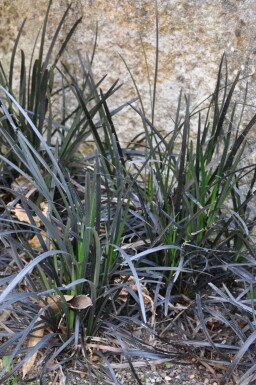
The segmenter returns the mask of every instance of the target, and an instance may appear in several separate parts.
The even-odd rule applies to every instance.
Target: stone
[[[256,2],[252,0],[203,0],[158,0],[159,31],[159,70],[158,74],[155,124],[157,128],[169,132],[173,126],[172,119],[175,115],[179,90],[191,95],[192,105],[195,106],[213,91],[218,67],[222,55],[225,51],[229,60],[230,78],[234,77],[238,70],[242,70],[242,75],[251,75],[250,82],[255,84],[256,52],[256,33],[252,27],[251,22],[256,15]],[[141,43],[142,39],[147,57],[148,69],[152,87],[154,75],[156,42],[154,0],[111,0],[73,0],[69,17],[66,21],[61,36],[61,40],[80,16],[84,19],[76,31],[62,60],[71,66],[71,72],[75,72],[78,64],[77,49],[86,57],[86,51],[91,55],[95,37],[96,25],[98,21],[98,44],[93,68],[96,80],[107,74],[107,78],[102,87],[105,92],[115,80],[119,78],[123,86],[112,98],[111,108],[117,107],[122,103],[131,99],[136,95],[130,76],[120,56],[122,55],[135,79],[142,96],[146,112],[150,118],[150,95],[145,60]],[[20,47],[28,52],[32,47],[47,8],[48,0],[2,0],[0,7],[0,57],[5,69],[9,61],[15,37],[23,19],[27,17],[26,27],[22,35]],[[128,108],[113,120],[125,143],[143,129],[140,119],[132,110]],[[56,28],[57,24],[70,2],[66,0],[54,0],[52,4],[47,35],[48,44]],[[256,100],[252,85],[249,95],[252,105]],[[242,89],[245,85],[246,79],[240,83]],[[254,109],[248,109],[249,116]]]

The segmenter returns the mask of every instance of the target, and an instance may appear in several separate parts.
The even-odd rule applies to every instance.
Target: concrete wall
[[[254,77],[256,62],[256,0],[158,0],[160,42],[156,124],[159,128],[167,130],[171,127],[171,119],[174,115],[180,88],[191,95],[192,103],[196,104],[213,91],[219,62],[224,51],[228,57],[231,79],[239,69],[246,75],[250,74],[252,85],[251,94],[252,102],[256,102],[254,82]],[[68,54],[63,58],[67,62],[77,63],[76,53],[77,49],[84,53],[92,51],[97,20],[99,29],[98,46],[94,66],[94,73],[98,79],[107,73],[108,75],[103,87],[105,91],[111,83],[118,78],[125,84],[112,101],[114,107],[134,96],[135,92],[129,75],[119,55],[124,57],[137,82],[148,110],[150,109],[149,89],[143,52],[140,40],[141,35],[146,51],[151,80],[153,79],[155,58],[155,17],[154,0],[73,0],[69,18],[66,22],[64,28],[67,32],[74,21],[82,15],[83,21],[73,37]],[[49,1],[43,0],[0,0],[0,55],[4,65],[8,63],[15,37],[22,20],[27,17],[26,33],[22,35],[21,47],[26,50],[32,46]],[[120,118],[116,118],[116,124],[124,139],[128,140],[142,128],[133,112],[127,111]],[[48,33],[49,39],[69,2],[64,0],[53,0]],[[242,81],[241,88],[246,83]]]

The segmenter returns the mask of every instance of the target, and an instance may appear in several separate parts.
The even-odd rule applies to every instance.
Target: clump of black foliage
[[[140,383],[132,362],[132,357],[181,361],[180,350],[184,361],[190,362],[191,356],[209,365],[226,367],[220,385],[226,384],[235,372],[240,374],[239,385],[252,384],[256,377],[255,337],[255,191],[256,169],[246,156],[248,135],[255,129],[256,114],[248,119],[247,84],[242,95],[235,88],[243,80],[240,73],[230,82],[226,57],[222,57],[213,94],[193,109],[189,96],[181,93],[177,102],[176,115],[170,128],[164,133],[157,125],[155,105],[158,65],[158,47],[156,53],[156,68],[152,88],[152,112],[147,116],[141,95],[131,72],[123,59],[139,96],[115,109],[110,109],[109,98],[121,88],[117,81],[104,94],[101,88],[105,78],[95,81],[92,69],[97,37],[89,60],[85,61],[82,54],[78,55],[80,75],[76,77],[61,61],[61,56],[81,19],[77,20],[59,47],[58,37],[71,6],[67,9],[57,27],[50,46],[46,51],[45,40],[51,0],[41,29],[39,51],[36,40],[32,55],[21,51],[20,68],[17,72],[17,50],[25,23],[21,27],[14,46],[9,70],[0,67],[0,154],[1,202],[0,231],[2,247],[0,260],[1,274],[0,312],[8,315],[2,320],[0,355],[5,365],[2,371],[2,383],[15,374],[19,376],[25,363],[40,352],[36,376],[41,382],[60,367],[67,368],[75,364],[85,371],[93,383],[108,377],[118,384],[112,365],[121,354],[127,359],[136,382]],[[125,114],[126,108],[130,108],[141,117],[142,131],[126,148],[121,146],[114,122],[116,114]],[[142,338],[135,337],[133,332],[142,327],[162,343],[162,348],[152,347]],[[90,156],[80,150],[92,140],[95,151]],[[31,336],[40,335],[37,342],[29,346]],[[197,141],[192,140],[191,131],[197,129]],[[158,19],[156,11],[156,41],[158,46]],[[19,89],[12,87],[17,75],[19,79]],[[99,338],[106,352],[96,348]],[[55,100],[61,101],[61,111],[57,111]],[[94,364],[91,352],[100,359]],[[117,347],[115,355],[108,347]],[[175,332],[176,338],[170,338],[170,332]]]

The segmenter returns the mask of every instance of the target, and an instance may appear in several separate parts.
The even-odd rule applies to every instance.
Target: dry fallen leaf
[[[155,315],[155,308],[154,303],[152,299],[149,294],[148,289],[144,286],[142,282],[140,282],[140,286],[142,293],[143,298],[145,305],[150,305],[150,307],[152,315]],[[130,276],[127,281],[130,287],[133,291],[138,291],[137,286],[137,285],[133,276]],[[119,300],[120,298],[123,302],[127,302],[128,292],[127,290],[124,286],[121,291],[119,295]],[[121,276],[120,279],[116,279],[115,282],[116,283],[118,284],[124,282],[124,281],[126,277],[125,276]]]
[[[75,295],[64,295],[65,300],[66,300],[69,307],[74,310],[82,310],[87,308],[88,307],[92,306],[92,302],[89,296],[83,295],[73,296]],[[60,302],[62,298],[58,295],[54,296],[45,298],[45,300],[50,306],[52,310],[59,310],[58,302]],[[43,301],[40,301],[39,304],[40,307],[44,307],[45,305]]]
[[[35,235],[27,242],[29,243],[31,247],[36,248],[41,248],[41,244],[40,243],[37,235]],[[44,241],[46,241],[46,236],[45,232],[42,232],[41,234]]]
[[[41,308],[45,307],[45,301],[49,304],[52,310],[59,310],[58,302],[62,301],[61,300],[61,297],[58,295],[54,296],[49,296],[44,298],[44,301],[40,301],[39,304],[39,305]],[[71,300],[74,296],[68,295],[64,295],[65,300],[67,301]]]
[[[11,184],[11,188],[15,191],[20,190],[24,190],[29,189],[33,186],[32,185],[24,176],[20,175],[19,177],[14,180]]]
[[[22,378],[24,379],[26,375],[30,372],[34,365],[38,352],[35,352],[25,363],[22,368]],[[33,335],[28,341],[28,347],[33,347],[37,345],[37,344],[43,336],[44,334],[44,328],[41,328],[34,331],[33,330]],[[41,321],[41,320],[40,316],[37,320],[37,321]]]
[[[83,295],[78,295],[73,297],[71,300],[67,301],[70,308],[74,310],[82,310],[87,308],[91,306],[92,306],[92,302],[90,297],[87,296],[82,294]]]
[[[0,321],[3,322],[7,320],[10,316],[11,312],[10,310],[4,310],[0,311]]]
[[[124,349],[111,346],[99,344],[88,343],[87,345],[86,343],[86,349],[98,350],[109,351],[109,352],[122,353]]]
[[[14,209],[11,210],[17,218],[20,221],[26,223],[30,223],[30,221],[28,215],[27,216],[26,210],[24,210],[20,204],[17,204]],[[41,223],[40,219],[36,216],[33,216],[33,218],[35,222],[36,226],[40,227]]]
[[[47,217],[49,210],[49,203],[46,201],[44,201],[40,203],[40,209],[41,209],[43,214]]]

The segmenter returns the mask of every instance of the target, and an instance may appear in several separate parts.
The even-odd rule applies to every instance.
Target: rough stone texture
[[[256,16],[256,2],[252,0],[158,0],[160,42],[156,124],[158,128],[167,130],[171,128],[180,89],[191,95],[192,102],[194,106],[213,90],[218,66],[223,52],[227,53],[231,78],[240,69],[246,74],[254,75],[250,78],[253,83],[256,63],[256,28],[254,23]],[[64,28],[67,32],[75,20],[82,15],[83,21],[73,37],[69,51],[65,56],[64,61],[77,63],[76,49],[83,53],[92,52],[97,20],[99,29],[98,46],[94,64],[94,72],[97,80],[107,72],[108,76],[103,86],[104,91],[118,78],[124,83],[122,89],[112,99],[112,105],[116,106],[136,95],[126,67],[118,54],[123,56],[136,80],[147,110],[150,111],[150,100],[145,61],[141,44],[140,35],[144,43],[151,81],[153,82],[155,57],[155,12],[153,0],[73,0],[69,18],[66,22]],[[15,37],[22,20],[27,17],[26,33],[22,36],[21,47],[26,50],[31,49],[39,27],[41,25],[48,2],[47,0],[0,0],[0,56],[5,67],[8,62]],[[124,140],[128,140],[142,128],[133,111],[127,111],[115,119],[116,124],[123,135]],[[66,0],[53,0],[47,38],[51,37],[64,11],[70,2]],[[252,88],[252,101],[256,100],[253,87]],[[241,88],[246,83],[242,81]]]

